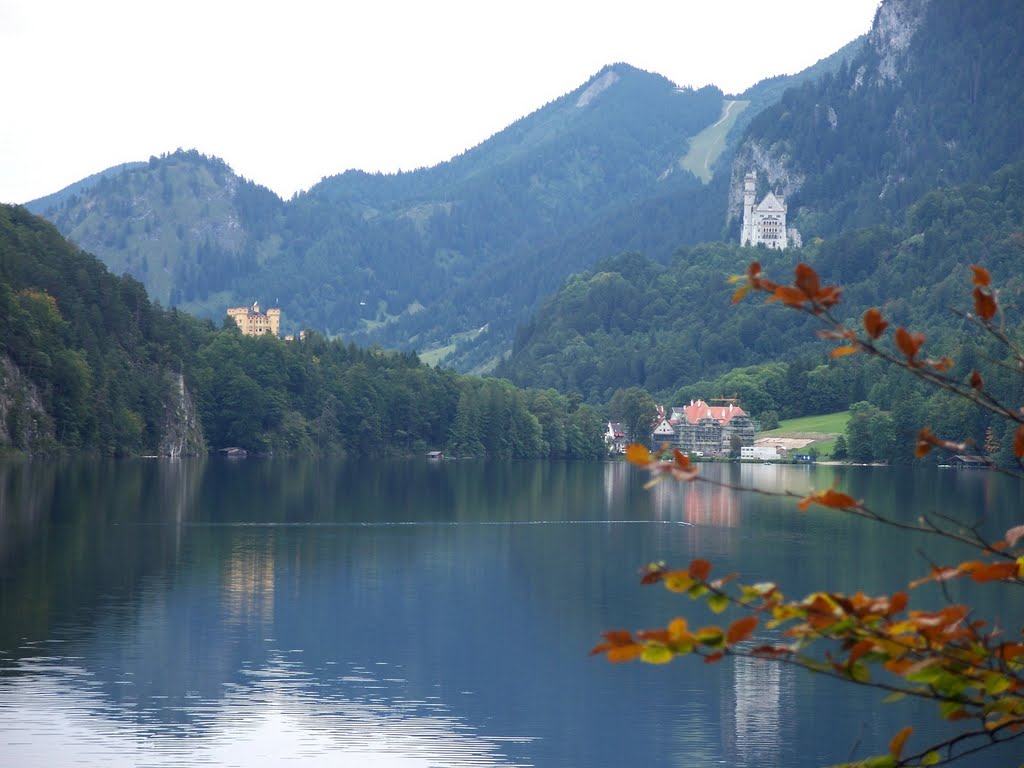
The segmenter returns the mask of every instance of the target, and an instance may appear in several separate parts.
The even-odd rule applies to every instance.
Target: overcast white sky
[[[879,0],[778,0],[765,4],[750,0],[543,0],[275,0],[1,0],[0,5],[0,69],[5,77],[0,109],[0,202],[27,202],[110,166],[184,148],[223,158],[238,173],[287,197],[327,176],[352,168],[389,172],[433,165],[474,146],[523,116],[581,85],[605,65],[621,61],[695,88],[712,82],[728,93],[739,92],[764,77],[797,72],[869,30]]]

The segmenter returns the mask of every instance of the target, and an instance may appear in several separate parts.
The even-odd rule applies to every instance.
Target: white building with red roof
[[[738,436],[740,447],[754,445],[755,431],[754,422],[742,408],[731,402],[726,405],[710,405],[702,400],[696,400],[684,407],[673,407],[667,419],[662,420],[652,434],[652,444],[659,445],[667,442],[685,452],[719,455],[727,453],[732,449],[733,436]]]

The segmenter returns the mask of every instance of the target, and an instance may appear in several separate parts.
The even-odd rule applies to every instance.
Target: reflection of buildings
[[[691,524],[730,528],[738,525],[740,518],[740,505],[739,492],[734,489],[697,482],[675,482],[666,480],[654,486],[651,490],[653,497],[656,515],[661,519],[682,520]]]
[[[274,557],[269,544],[264,539],[261,548],[256,547],[256,540],[249,539],[238,542],[224,566],[222,609],[227,623],[236,625],[247,624],[272,624],[274,611],[274,586],[275,568]]]
[[[733,658],[732,718],[727,710],[723,711],[723,753],[732,765],[782,766],[787,763],[784,746],[787,742],[790,727],[783,715],[792,710],[794,695],[792,671],[770,661],[740,658]],[[729,706],[727,696],[723,707]]]

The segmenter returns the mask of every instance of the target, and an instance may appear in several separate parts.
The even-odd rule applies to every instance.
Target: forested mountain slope
[[[674,403],[694,397],[736,396],[757,415],[770,409],[786,417],[841,410],[863,399],[882,409],[900,411],[906,423],[946,424],[950,434],[984,435],[984,419],[961,423],[968,415],[946,408],[942,392],[929,401],[902,373],[856,358],[828,362],[827,343],[815,339],[819,324],[802,314],[764,305],[756,298],[733,304],[728,275],[743,273],[749,261],[759,260],[771,278],[788,283],[796,261],[808,261],[827,283],[844,286],[838,316],[856,328],[866,308],[877,305],[891,322],[926,334],[930,356],[952,355],[965,376],[988,355],[998,360],[1002,353],[969,333],[969,324],[952,309],[970,310],[970,264],[981,264],[991,271],[1007,313],[1008,330],[1019,338],[1024,301],[1024,162],[1002,168],[981,184],[963,184],[929,192],[913,206],[899,226],[881,225],[850,231],[797,250],[776,251],[715,244],[680,249],[668,267],[636,254],[619,256],[572,277],[518,334],[513,353],[496,371],[521,386],[542,386],[578,392],[595,402],[607,402],[618,389],[641,385],[662,401]],[[997,371],[985,381],[1012,387],[1015,382]]]
[[[577,89],[520,120],[466,153],[436,167],[390,175],[351,171],[327,179],[287,202],[236,175],[223,162],[192,151],[178,152],[83,182],[32,204],[73,240],[100,256],[116,273],[126,272],[145,284],[155,300],[219,319],[228,306],[258,301],[282,306],[287,330],[310,327],[330,335],[403,349],[434,350],[433,358],[464,369],[487,365],[510,346],[515,326],[570,273],[626,249],[639,249],[663,261],[680,245],[722,237],[727,179],[714,179],[707,188],[679,166],[691,137],[720,118],[724,95],[716,88],[680,89],[663,77],[619,64],[607,67]],[[833,57],[800,74],[760,82],[741,97],[760,108],[778,98],[785,84],[798,83],[839,66],[841,60]]]
[[[65,241],[53,226],[20,207],[0,206],[0,454],[15,451],[29,454],[79,452],[114,455],[203,453],[209,448],[237,447],[256,452],[371,456],[420,454],[429,448],[453,450],[457,455],[511,458],[596,458],[604,454],[603,425],[593,409],[555,391],[521,391],[506,381],[476,379],[425,365],[414,355],[363,349],[315,334],[291,343],[271,336],[243,336],[230,319],[223,328],[150,302],[142,285],[131,277],[115,277],[95,258]]]
[[[1024,69],[1024,7],[1012,0],[888,0],[880,5],[867,45],[859,47],[839,70],[785,92],[778,102],[754,116],[733,160],[730,211],[736,230],[744,174],[753,169],[767,185],[786,197],[790,220],[800,228],[805,241],[814,236],[828,236],[849,228],[900,223],[908,208],[930,190],[964,182],[980,182],[998,168],[1024,157],[1024,135],[1021,128],[1024,91],[1020,74]]]

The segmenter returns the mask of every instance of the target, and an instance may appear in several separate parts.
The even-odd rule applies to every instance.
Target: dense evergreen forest
[[[68,244],[52,226],[22,208],[3,206],[0,215],[0,449],[37,453],[81,451],[112,455],[188,452],[232,446],[259,452],[314,454],[404,455],[445,448],[457,455],[511,458],[594,458],[604,455],[603,422],[593,408],[552,390],[520,390],[505,381],[476,379],[422,364],[415,355],[360,348],[312,333],[302,341],[243,336],[231,320],[221,326],[151,303],[142,285],[130,277],[113,277],[98,260]],[[193,435],[179,433],[190,421],[190,410],[195,412]]]
[[[845,286],[839,315],[855,327],[866,307],[877,306],[894,322],[926,333],[933,355],[951,354],[965,373],[991,359],[1001,360],[1003,352],[969,333],[969,324],[956,311],[970,309],[969,264],[978,262],[992,271],[1008,313],[1024,310],[1024,282],[1018,266],[1024,261],[1024,162],[1002,168],[984,184],[968,184],[931,191],[912,207],[899,227],[881,225],[847,232],[828,241],[818,240],[799,250],[775,251],[717,244],[680,249],[668,267],[637,254],[624,254],[570,279],[518,334],[512,355],[495,372],[522,386],[541,386],[579,392],[592,403],[607,403],[618,391],[638,384],[665,404],[680,404],[694,398],[735,397],[756,416],[770,420],[838,411],[865,401],[871,418],[893,418],[893,428],[868,432],[893,434],[868,450],[858,450],[858,458],[907,459],[915,430],[926,423],[949,434],[972,436],[979,445],[1007,445],[1003,435],[990,434],[991,422],[941,392],[934,392],[878,362],[855,358],[828,362],[828,344],[817,339],[814,319],[749,300],[732,305],[728,275],[740,274],[756,258],[775,279],[788,280],[796,261],[808,261],[827,282]],[[995,365],[985,378],[999,384],[1007,402],[1021,397],[1014,376]],[[1008,327],[1023,338],[1020,317],[1007,317]]]

